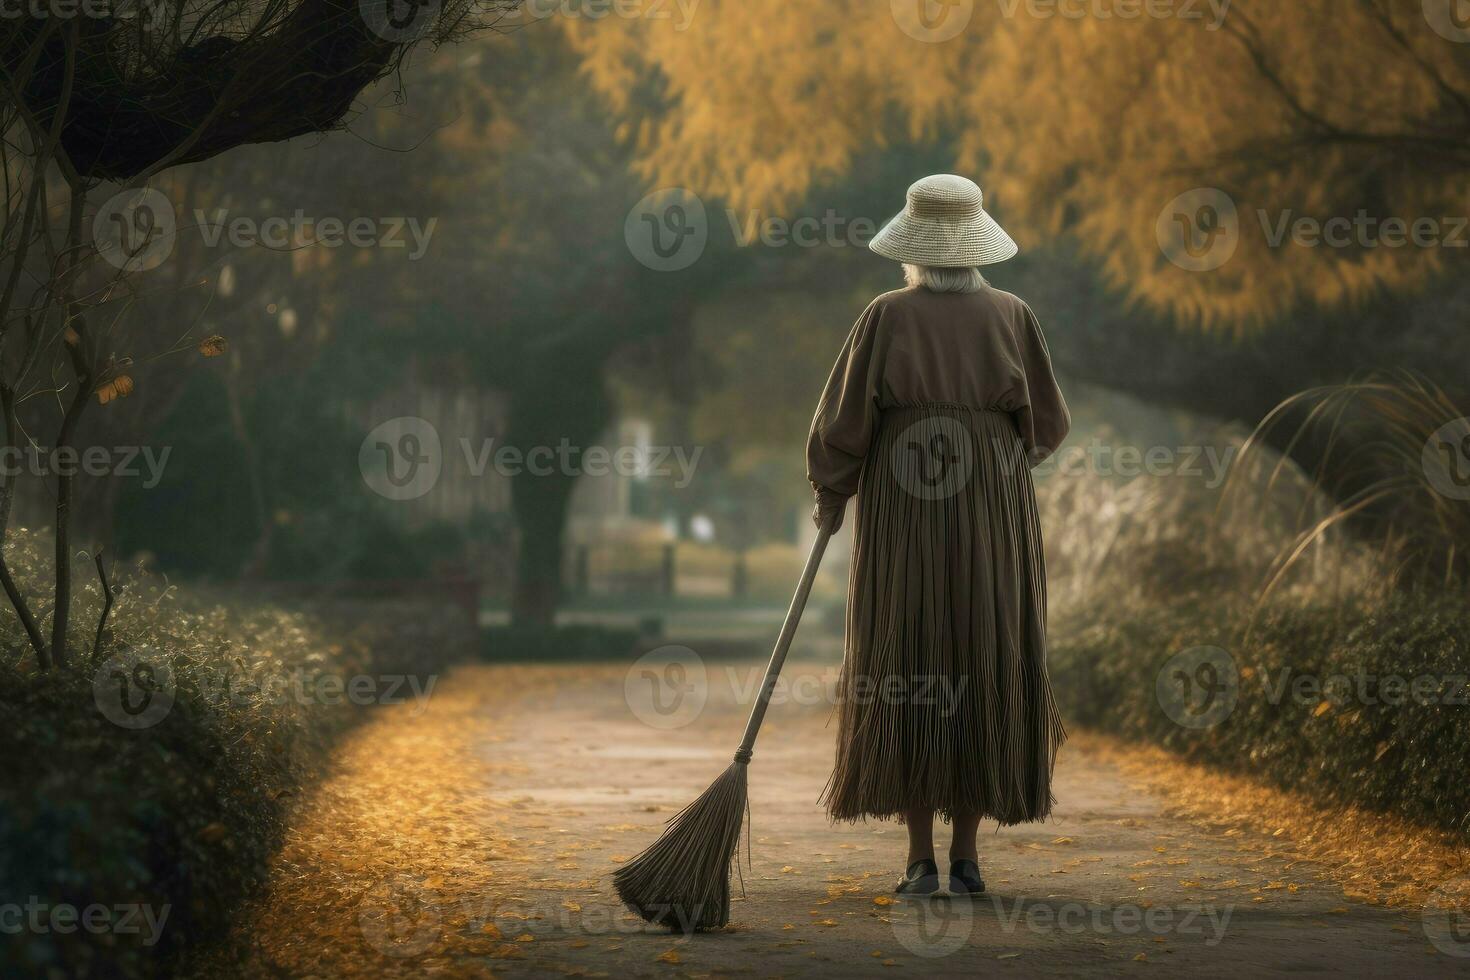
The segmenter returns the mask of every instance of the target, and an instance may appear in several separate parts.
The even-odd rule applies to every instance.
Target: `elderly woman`
[[[1018,246],[983,209],[981,190],[967,178],[937,174],[909,187],[906,207],[871,240],[872,251],[902,263],[908,287],[881,295],[862,313],[845,342],[815,414],[808,445],[808,474],[817,495],[816,522],[837,529],[848,497],[856,497],[836,766],[823,797],[834,820],[902,818],[909,832],[908,870],[896,889],[901,894],[931,894],[941,886],[932,843],[935,813],[953,824],[948,887],[952,893],[982,893],[975,835],[984,817],[1006,825],[1044,819],[1053,805],[1050,772],[1065,734],[1048,680],[1045,643],[1046,591],[1042,538],[1030,469],[1059,445],[1071,423],[1037,318],[1023,300],[988,285],[979,267],[1011,258]]]

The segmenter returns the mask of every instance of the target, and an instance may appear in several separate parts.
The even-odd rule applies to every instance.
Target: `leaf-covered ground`
[[[1448,976],[1466,971],[1470,949],[1434,911],[1470,868],[1463,848],[1373,816],[1313,809],[1307,802],[1094,738],[1074,738],[1059,759],[1056,818],[1049,824],[981,831],[982,866],[992,894],[976,901],[896,902],[889,893],[904,856],[903,828],[889,824],[830,825],[816,801],[831,765],[830,705],[822,695],[831,666],[790,664],[793,698],[772,707],[752,764],[753,857],[727,931],[685,938],[648,927],[619,907],[609,884],[610,871],[651,842],[668,816],[699,792],[729,761],[760,664],[706,664],[707,705],[696,716],[649,715],[624,667],[463,667],[443,679],[428,702],[383,708],[343,741],[330,779],[301,806],[267,895],[241,920],[229,962],[210,967],[253,976],[518,976],[885,975],[915,969],[926,975],[1108,975],[1129,971],[1228,977],[1284,971]]]

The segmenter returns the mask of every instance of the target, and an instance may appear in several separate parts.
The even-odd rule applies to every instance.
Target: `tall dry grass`
[[[1198,433],[1198,442],[1234,455],[1225,484],[1215,489],[1198,477],[1175,475],[1140,476],[1125,482],[1085,468],[1072,467],[1048,476],[1037,489],[1046,532],[1049,578],[1056,606],[1065,610],[1105,594],[1111,599],[1155,599],[1207,589],[1260,604],[1280,596],[1336,601],[1385,595],[1407,587],[1462,593],[1470,576],[1470,420],[1443,390],[1413,375],[1394,375],[1306,391],[1283,402],[1249,434],[1228,428]],[[1291,456],[1308,447],[1315,464],[1306,470]]]
[[[1069,723],[1167,747],[1180,755],[1320,799],[1396,815],[1470,839],[1470,784],[1462,778],[1470,751],[1463,673],[1470,660],[1470,605],[1464,601],[1470,505],[1451,476],[1470,477],[1470,428],[1448,396],[1415,378],[1382,378],[1303,393],[1283,404],[1251,434],[1217,432],[1210,437],[1218,447],[1239,447],[1225,483],[1216,489],[1187,476],[1141,476],[1125,482],[1083,470],[1053,474],[1039,486],[1054,604],[1048,667]],[[1188,725],[1164,709],[1160,684],[1176,654],[1206,648],[1222,651],[1232,683],[1228,716],[1202,727]],[[1270,446],[1309,450],[1310,471]],[[1412,683],[1412,697],[1395,686]]]
[[[1381,591],[1374,548],[1327,519],[1338,510],[1329,496],[1300,467],[1239,431],[1228,428],[1202,431],[1195,440],[1233,458],[1228,482],[1216,488],[1197,475],[1145,475],[1123,481],[1090,468],[1075,467],[1049,475],[1037,487],[1047,547],[1048,581],[1053,608],[1060,616],[1095,608],[1100,603],[1121,607],[1165,603],[1206,592],[1223,602],[1246,604],[1261,598],[1269,585],[1296,597],[1339,600]],[[1319,528],[1308,542],[1300,542],[1307,525]],[[1287,564],[1282,557],[1290,552],[1296,558]]]
[[[1311,389],[1286,400],[1263,420],[1244,448],[1241,460],[1255,463],[1272,437],[1290,453],[1303,446],[1320,447],[1310,484],[1336,501],[1327,512],[1305,520],[1273,566],[1266,588],[1269,593],[1312,546],[1337,528],[1351,525],[1358,539],[1378,543],[1381,571],[1391,582],[1463,591],[1470,568],[1470,420],[1441,387],[1410,373],[1374,376],[1364,381]],[[1259,483],[1259,466],[1228,487],[1244,498],[1271,492],[1289,468],[1279,454],[1264,485]]]

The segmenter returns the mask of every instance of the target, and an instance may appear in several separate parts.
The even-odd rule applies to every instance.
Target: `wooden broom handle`
[[[812,587],[827,545],[836,524],[843,513],[839,510],[833,514],[819,530],[785,619],[781,632],[770,659],[762,686],[751,712],[741,744],[735,755],[735,761],[748,763],[752,755],[753,746],[767,709],[774,686],[781,671]]]

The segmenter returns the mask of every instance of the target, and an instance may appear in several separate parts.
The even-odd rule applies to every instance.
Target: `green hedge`
[[[1188,758],[1260,777],[1283,787],[1401,815],[1418,822],[1470,834],[1470,781],[1464,768],[1470,756],[1470,603],[1452,595],[1401,594],[1374,608],[1346,604],[1274,605],[1262,611],[1247,639],[1249,610],[1214,597],[1196,596],[1170,604],[1139,604],[1098,610],[1095,622],[1054,623],[1050,662],[1052,678],[1070,723],[1160,744]],[[1209,728],[1177,723],[1165,709],[1157,688],[1159,674],[1174,655],[1201,645],[1225,649],[1239,677],[1233,709]],[[1194,706],[1206,704],[1195,687]],[[1182,682],[1172,679],[1173,691],[1183,691]]]
[[[590,625],[571,625],[558,627],[516,626],[490,627],[482,630],[480,636],[480,651],[483,659],[496,662],[531,662],[624,660],[633,656],[640,639],[638,631]]]
[[[339,608],[320,615],[268,607],[212,606],[137,582],[124,588],[111,636],[96,665],[86,661],[40,673],[11,616],[5,619],[0,674],[0,754],[6,769],[0,792],[0,967],[0,976],[172,976],[195,949],[227,935],[239,905],[263,882],[270,856],[281,844],[290,803],[315,782],[332,738],[364,714],[330,687],[313,688],[325,678],[413,674],[424,680],[463,648],[463,637],[444,632],[450,618],[380,603]],[[165,715],[150,726],[131,731],[109,720],[102,707],[114,682],[112,655],[130,651],[173,670],[173,702]],[[95,628],[96,595],[89,585],[79,600],[79,619]],[[90,909],[100,930],[71,927],[70,917]],[[268,686],[284,679],[301,686],[286,693]],[[87,649],[91,640],[78,630],[73,650]]]

